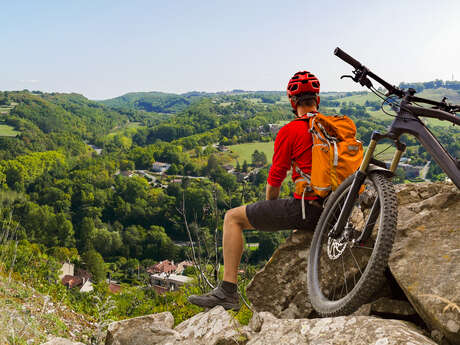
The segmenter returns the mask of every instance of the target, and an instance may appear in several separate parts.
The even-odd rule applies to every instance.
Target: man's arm
[[[272,186],[271,185],[267,183],[266,188],[266,200],[274,200],[278,199],[280,192],[280,186],[276,187]]]

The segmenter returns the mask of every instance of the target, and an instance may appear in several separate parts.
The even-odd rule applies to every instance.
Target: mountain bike
[[[397,222],[397,197],[391,180],[394,175],[406,146],[399,138],[406,133],[414,136],[453,182],[460,190],[460,159],[452,157],[420,119],[425,117],[448,121],[460,126],[460,118],[455,114],[460,111],[460,106],[447,103],[445,98],[440,102],[433,101],[415,96],[416,91],[411,88],[404,90],[388,83],[352,57],[337,47],[334,54],[355,68],[352,75],[344,75],[341,79],[347,77],[367,88],[383,100],[382,106],[388,103],[396,114],[386,134],[374,131],[360,167],[357,172],[345,180],[328,198],[315,230],[311,245],[308,263],[307,282],[309,296],[314,309],[323,316],[336,316],[350,314],[367,302],[381,285],[395,237]],[[393,142],[396,148],[393,158],[389,167],[383,162],[373,157],[377,143],[385,138]],[[371,79],[388,90],[385,95],[373,86]],[[421,107],[420,103],[426,104],[430,107]]]

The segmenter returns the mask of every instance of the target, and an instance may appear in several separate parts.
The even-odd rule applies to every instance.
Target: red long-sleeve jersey
[[[309,131],[308,121],[300,120],[294,120],[282,127],[276,136],[274,148],[274,153],[267,183],[275,187],[279,187],[285,178],[288,170],[292,168],[292,162],[295,161],[298,167],[305,173],[310,174],[312,165],[312,151],[311,149],[313,144],[312,137]],[[293,168],[292,177],[294,182],[300,175]],[[302,196],[294,193],[294,198],[301,199]],[[315,199],[315,197],[307,197],[304,199]]]

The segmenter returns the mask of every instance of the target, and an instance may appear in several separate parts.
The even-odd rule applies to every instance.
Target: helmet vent
[[[316,88],[319,88],[319,83],[315,81],[313,83],[312,81],[312,86]]]
[[[290,86],[289,89],[290,91],[294,91],[298,89],[298,84],[294,84]]]

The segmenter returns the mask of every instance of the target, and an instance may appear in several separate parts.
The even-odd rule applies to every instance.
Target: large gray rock
[[[161,342],[175,341],[177,334],[172,328],[174,324],[174,319],[171,313],[166,312],[133,318],[111,323],[108,328],[105,345],[141,345],[158,344]]]
[[[43,345],[86,345],[80,342],[75,342],[71,340],[65,338],[57,337],[51,337],[47,342],[42,344]]]
[[[249,335],[247,330],[241,326],[237,320],[232,317],[229,313],[225,311],[223,307],[218,306],[207,312],[200,313],[176,326],[175,331],[179,334],[176,340],[173,344],[216,345],[227,345],[244,344],[247,340]],[[165,345],[169,342],[162,342]]]
[[[157,332],[151,338],[147,337],[146,329],[153,329],[145,326],[149,318],[131,323],[132,328],[119,328],[117,332],[124,331],[123,341],[115,344],[122,344],[197,345],[270,345],[291,344],[300,345],[304,344],[325,345],[365,345],[369,344],[382,345],[435,345],[433,341],[421,334],[414,326],[402,321],[378,319],[373,317],[354,316],[318,319],[277,319],[271,313],[263,312],[257,315],[258,321],[250,323],[250,326],[242,326],[227,312],[221,307],[216,307],[209,311],[199,314],[175,327],[173,337],[166,332],[162,335]],[[166,324],[156,322],[154,315],[150,320],[155,325],[154,330],[158,326],[170,331]],[[135,334],[139,332],[145,335],[142,339]],[[117,333],[114,340],[121,339],[121,334]]]
[[[416,328],[405,322],[396,320],[388,320],[362,316],[354,316],[318,319],[277,319],[269,313],[264,312],[259,314],[263,321],[262,327],[259,333],[252,334],[247,345],[253,345],[260,344],[269,345],[290,344],[301,345],[306,344],[323,345],[366,345],[370,344],[381,345],[398,345],[403,344],[420,345],[437,344],[430,339],[422,335]]]
[[[460,344],[460,193],[453,184],[435,183],[418,184],[398,186],[398,197],[400,204],[400,213],[398,221],[398,233],[389,263],[390,268],[392,273],[415,309],[431,330],[439,332],[452,344]]]
[[[262,270],[258,272],[254,278],[247,287],[246,292],[248,298],[251,302],[253,307],[258,311],[268,311],[280,318],[303,318],[308,317],[313,310],[308,298],[306,278],[307,264],[307,260],[309,253],[309,249],[313,233],[313,228],[310,232],[305,230],[293,232],[291,236],[275,251],[272,257]]]
[[[379,315],[383,314],[387,315],[391,315],[392,317],[397,319],[402,317],[406,317],[416,315],[416,313],[414,309],[410,303],[406,301],[402,300],[396,300],[385,297],[383,297],[375,301],[370,304],[372,313]]]
[[[207,312],[200,313],[178,325],[175,329],[172,329],[174,321],[172,315],[168,312],[129,319],[110,324],[106,341],[106,345],[148,345],[152,344],[171,345],[209,345],[244,344],[248,338],[248,328],[243,328],[224,308],[219,306]]]

